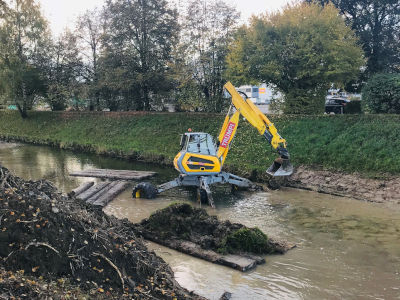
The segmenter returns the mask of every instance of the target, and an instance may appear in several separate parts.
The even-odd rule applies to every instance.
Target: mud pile
[[[268,237],[257,228],[249,228],[241,224],[236,223],[232,223],[228,220],[224,221],[219,221],[217,217],[208,215],[204,209],[196,208],[186,203],[176,203],[154,213],[147,219],[143,220],[139,225],[136,225],[137,232],[144,234],[144,237],[157,242],[165,240],[184,240],[198,245],[205,250],[212,250],[222,254],[239,254],[246,252],[257,254],[282,254],[294,246],[285,242],[278,242]]]
[[[134,234],[133,226],[128,220],[119,220],[103,213],[101,209],[97,209],[61,194],[50,182],[42,180],[38,181],[26,181],[14,176],[7,169],[0,167],[0,268],[0,295],[6,297],[25,296],[29,298],[47,296],[41,288],[33,286],[43,279],[49,288],[53,282],[70,282],[72,290],[79,289],[95,298],[103,298],[168,299],[180,298],[191,299],[204,299],[180,287],[173,278],[173,272],[163,260],[147,250],[141,239]],[[15,274],[36,278],[21,282]],[[16,289],[11,287],[22,283],[23,288]]]

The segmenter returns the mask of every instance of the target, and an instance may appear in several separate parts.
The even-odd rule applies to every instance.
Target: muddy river
[[[231,194],[224,188],[219,188],[214,193],[217,209],[207,208],[209,213],[216,214],[220,218],[242,223],[248,226],[257,226],[269,235],[297,243],[298,247],[284,255],[266,256],[266,263],[247,273],[243,273],[225,267],[212,264],[149,242],[149,247],[166,260],[174,270],[177,281],[183,286],[211,299],[217,299],[225,291],[231,292],[234,299],[400,299],[400,207],[390,207],[306,191],[291,189],[267,192]],[[0,144],[0,163],[25,179],[47,178],[66,193],[84,182],[93,179],[72,177],[68,176],[69,172],[94,167],[103,168],[149,170],[158,172],[158,176],[153,179],[154,184],[175,178],[176,174],[172,168],[164,168],[154,165],[125,161],[85,154],[79,154],[46,147],[27,145]],[[173,201],[192,201],[194,195],[184,190],[169,191],[155,200],[132,199],[128,189],[104,209],[107,213],[136,222],[148,216],[155,210],[164,207]]]

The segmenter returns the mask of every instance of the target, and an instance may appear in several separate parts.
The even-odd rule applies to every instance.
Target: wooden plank
[[[86,202],[90,204],[94,203],[95,201],[107,192],[117,184],[118,184],[118,181],[114,181],[107,185],[102,189],[100,190],[96,193],[88,198],[87,198]]]
[[[100,191],[106,186],[110,184],[112,182],[102,182],[93,186],[86,191],[80,194],[77,198],[85,201],[89,198],[95,194],[99,191]]]
[[[133,180],[141,180],[155,175],[155,172],[147,171],[124,170],[101,169],[90,169],[88,170],[78,171],[68,174],[71,176],[92,177],[112,179]]]
[[[83,192],[87,190],[94,185],[94,182],[87,182],[85,183],[84,183],[78,187],[72,190],[68,195],[71,196],[77,196]]]
[[[129,184],[129,182],[125,181],[119,181],[115,186],[105,193],[94,202],[93,205],[100,206],[104,207],[106,205],[111,201],[119,194],[126,189]]]

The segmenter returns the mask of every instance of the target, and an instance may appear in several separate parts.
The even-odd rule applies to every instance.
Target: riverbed
[[[242,192],[232,195],[227,188],[220,188],[213,192],[217,209],[206,208],[210,214],[215,214],[220,218],[242,223],[248,226],[257,226],[266,233],[271,236],[297,243],[298,247],[284,255],[266,256],[266,263],[249,272],[243,273],[225,267],[212,264],[149,242],[149,247],[170,264],[175,273],[177,281],[183,286],[211,299],[218,299],[225,290],[233,294],[233,299],[400,299],[400,207],[377,204],[301,190],[287,188],[275,191],[267,191],[254,193]],[[71,172],[94,167],[99,168],[150,170],[159,173],[152,181],[157,184],[174,178],[177,174],[173,169],[137,162],[133,162],[61,150],[48,147],[19,144],[3,144],[0,148],[0,164],[8,168],[17,175],[26,179],[34,179],[44,178],[51,181],[63,191],[67,192],[85,182],[93,179],[67,176]],[[193,194],[183,189],[177,189],[165,193],[154,200],[132,199],[129,189],[104,208],[106,213],[137,222],[147,217],[155,210],[164,207],[174,201],[190,202],[196,205]]]

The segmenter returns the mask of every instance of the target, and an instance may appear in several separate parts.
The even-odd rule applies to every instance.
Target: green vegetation
[[[393,113],[400,114],[400,74],[377,74],[371,78],[363,88],[363,104],[365,105],[364,110],[374,113]]]
[[[179,150],[180,134],[191,128],[195,131],[204,131],[216,136],[223,122],[224,115],[217,114],[183,113],[76,113],[32,112],[27,119],[21,119],[17,112],[0,112],[0,137],[38,143],[56,145],[66,148],[161,162],[171,165],[173,158]],[[293,164],[297,166],[301,165],[360,173],[371,176],[381,176],[385,173],[399,175],[400,168],[400,115],[366,115],[276,116],[270,116],[280,133],[287,141]],[[264,139],[248,122],[242,121],[226,163],[227,169],[240,175],[262,179],[266,169],[277,155]]]
[[[253,228],[248,228],[244,227],[235,231],[227,236],[224,240],[223,246],[217,250],[221,253],[228,253],[245,252],[249,252],[259,254],[270,253],[274,250],[270,247],[270,243],[268,241],[268,237],[259,229],[257,227]]]
[[[355,99],[354,99],[350,101],[352,102],[347,103],[345,107],[344,108],[344,113],[347,114],[358,114],[362,113],[361,102],[361,100]]]

